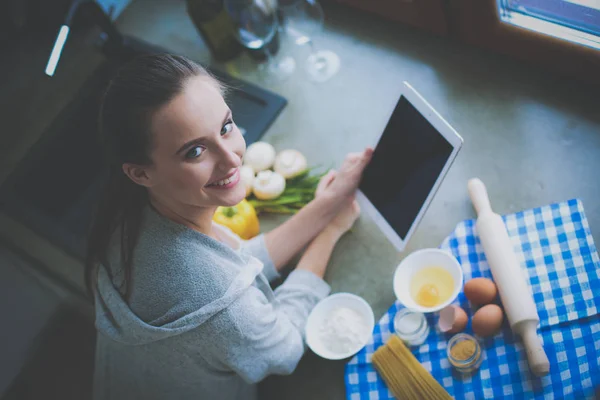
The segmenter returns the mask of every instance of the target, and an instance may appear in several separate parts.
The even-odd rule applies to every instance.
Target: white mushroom
[[[255,173],[271,168],[274,162],[276,153],[274,147],[268,143],[264,142],[255,142],[248,147],[244,156],[244,165],[248,165],[253,169]]]
[[[307,169],[307,160],[303,154],[296,150],[284,150],[276,156],[274,164],[274,170],[285,178],[290,179],[299,175]]]
[[[284,192],[286,183],[282,175],[279,174],[270,170],[266,170],[258,173],[254,181],[253,188],[253,192],[256,197],[261,200],[269,200],[277,198]]]
[[[239,172],[240,174],[240,178],[243,185],[245,186],[246,190],[246,197],[250,195],[252,192],[253,184],[255,177],[254,171],[253,171],[252,167],[246,165],[241,167]]]

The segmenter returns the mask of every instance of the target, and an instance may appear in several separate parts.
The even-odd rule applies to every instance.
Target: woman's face
[[[231,111],[225,102],[216,84],[209,78],[200,76],[189,79],[185,84],[183,91],[153,116],[152,123],[153,146],[150,156],[153,162],[146,172],[150,181],[149,190],[156,199],[170,205],[200,207],[231,206],[239,203],[245,196],[245,187],[240,181],[239,169],[246,147],[244,139],[238,128],[233,121]]]

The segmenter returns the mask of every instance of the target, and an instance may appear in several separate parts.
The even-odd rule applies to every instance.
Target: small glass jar
[[[425,314],[414,311],[405,308],[397,312],[394,318],[394,329],[399,338],[403,340],[408,346],[417,346],[424,343],[430,331],[430,330]]]
[[[448,343],[447,348],[447,356],[450,363],[458,372],[468,374],[478,369],[482,363],[483,357],[483,353],[480,345],[476,338],[467,334],[461,333],[452,337]],[[472,355],[466,357],[462,357],[458,354],[456,354],[456,346],[468,341],[473,342],[474,348]],[[455,351],[453,356],[453,347]],[[464,344],[460,345],[464,347]]]

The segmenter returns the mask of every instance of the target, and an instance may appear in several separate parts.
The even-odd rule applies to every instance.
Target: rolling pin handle
[[[531,370],[536,376],[541,377],[549,374],[550,367],[550,363],[539,338],[536,333],[536,329],[532,325],[523,329],[522,337],[527,355],[529,365]]]
[[[485,211],[491,211],[491,206],[486,188],[482,181],[478,178],[473,178],[468,181],[468,192],[474,207],[478,215],[479,215]]]

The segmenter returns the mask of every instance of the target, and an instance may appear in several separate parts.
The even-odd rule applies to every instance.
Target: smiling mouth
[[[231,184],[239,179],[239,170],[237,167],[233,172],[223,179],[220,180],[206,185],[206,187],[220,187],[227,186]]]

